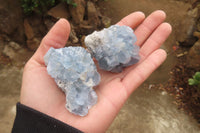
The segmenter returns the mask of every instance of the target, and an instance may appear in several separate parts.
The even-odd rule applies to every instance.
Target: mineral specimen
[[[66,96],[66,108],[71,112],[77,115],[83,116],[87,115],[88,111],[97,101],[97,95],[95,91],[94,92],[93,87],[99,84],[100,80],[100,76],[92,59],[90,53],[87,52],[84,48],[80,47],[66,47],[64,48],[56,49],[52,48],[48,51],[44,57],[45,63],[47,67],[47,71],[49,75],[50,74],[52,78],[54,78],[59,88],[60,88],[65,92]]]
[[[139,53],[139,46],[135,45],[136,40],[137,40],[135,35],[133,31],[130,27],[126,26],[113,25],[113,26],[98,32],[96,31],[89,35],[85,37],[85,44],[92,55],[93,56],[95,57],[98,62],[100,68],[108,71],[115,72],[120,72],[124,69],[122,68],[129,66],[138,62],[140,58]]]

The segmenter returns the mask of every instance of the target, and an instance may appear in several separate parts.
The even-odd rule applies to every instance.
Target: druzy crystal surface
[[[140,58],[139,53],[139,46],[135,45],[136,40],[137,40],[133,30],[129,27],[125,26],[114,25],[106,29],[104,29],[100,31],[96,31],[89,35],[85,37],[85,44],[90,52],[96,59],[98,62],[100,68],[108,71],[115,72],[120,72],[124,69],[122,68],[129,66],[138,62]]]
[[[100,80],[100,76],[92,59],[90,53],[87,52],[84,48],[80,47],[67,47],[63,48],[57,49],[52,48],[48,51],[44,57],[45,63],[47,67],[47,71],[49,75],[54,78],[59,88],[60,88],[65,92],[66,96],[66,107],[70,112],[75,114],[78,115],[83,116],[87,115],[88,111],[97,101],[97,95],[95,91],[94,92],[93,87],[99,84]]]

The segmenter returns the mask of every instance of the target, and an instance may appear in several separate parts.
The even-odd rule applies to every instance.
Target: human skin
[[[125,102],[134,90],[146,80],[149,76],[157,67],[161,65],[166,58],[166,52],[159,48],[162,44],[168,37],[172,30],[170,24],[164,22],[166,15],[163,11],[158,10],[149,15],[146,19],[145,16],[142,12],[135,12],[127,16],[117,23],[119,25],[125,25],[129,26],[134,29],[137,37],[137,42],[135,43],[141,47],[140,52],[141,60],[136,64],[132,66],[125,68],[123,72],[116,74],[98,69],[101,76],[101,81],[99,85],[95,87],[98,96],[98,100],[97,104],[92,107],[89,111],[88,115],[84,117],[77,116],[69,112],[65,107],[66,100],[65,95],[57,86],[55,82],[47,72],[43,57],[49,49],[50,47],[59,48],[64,47],[68,39],[70,31],[70,26],[67,20],[63,19],[59,20],[42,40],[40,45],[36,52],[26,64],[24,70],[21,91],[20,102],[25,105],[48,115],[63,122],[76,128],[84,132],[98,133],[102,133],[106,131],[113,121],[122,107]]]

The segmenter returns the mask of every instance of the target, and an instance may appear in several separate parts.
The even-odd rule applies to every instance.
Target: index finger
[[[138,12],[134,12],[125,17],[118,22],[117,25],[125,25],[131,27],[133,29],[137,27],[138,25],[142,23],[145,18],[145,16],[143,12],[137,11]]]

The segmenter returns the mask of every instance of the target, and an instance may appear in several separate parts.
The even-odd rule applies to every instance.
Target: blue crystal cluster
[[[120,72],[124,69],[122,68],[129,66],[138,62],[140,58],[139,53],[139,46],[135,45],[136,40],[137,40],[133,30],[130,27],[126,26],[113,25],[113,26],[98,32],[96,31],[89,35],[85,37],[85,44],[90,52],[96,59],[98,62],[100,68],[105,70],[107,71],[116,72]]]
[[[52,48],[48,51],[44,57],[45,63],[47,67],[47,72],[52,76],[50,77],[54,78],[59,88],[60,88],[65,92],[66,96],[66,108],[71,112],[77,115],[83,116],[87,115],[88,111],[97,101],[97,95],[95,91],[94,92],[93,87],[99,84],[100,80],[100,76],[92,59],[90,53],[87,52],[84,48],[80,47],[67,47],[63,48],[57,49]]]
[[[88,53],[84,48],[80,47],[67,47],[58,49],[50,48],[44,57],[44,60],[47,67],[47,71],[55,81],[58,86],[66,95],[66,108],[72,113],[78,115],[83,116],[87,115],[88,111],[91,107],[97,103],[97,95],[93,88],[93,87],[98,85],[100,81],[100,76],[93,61],[92,57],[95,57],[98,62],[100,68],[108,71],[115,72],[122,72],[123,68],[129,66],[138,62],[140,58],[139,53],[139,46],[135,45],[136,37],[133,31],[130,27],[126,26],[113,25],[113,26],[98,32],[96,31],[85,38],[85,43],[89,51]]]

